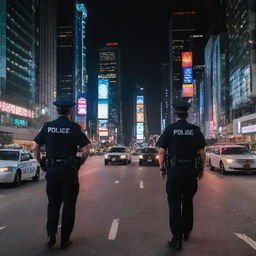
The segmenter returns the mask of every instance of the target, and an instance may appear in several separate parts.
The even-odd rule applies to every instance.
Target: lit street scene
[[[192,256],[256,256],[256,103],[256,0],[160,0],[156,1],[144,0],[0,0],[0,256],[44,256],[48,255],[97,256],[167,256],[171,255]]]

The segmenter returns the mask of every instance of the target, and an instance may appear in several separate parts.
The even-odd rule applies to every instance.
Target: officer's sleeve
[[[196,139],[197,147],[198,149],[202,149],[206,147],[207,144],[205,139],[199,127],[198,127],[196,131],[196,136],[197,134]]]
[[[81,129],[79,127],[78,138],[78,146],[81,148],[91,143],[90,141]]]
[[[160,147],[166,149],[168,148],[168,143],[167,136],[166,132],[163,132],[161,136],[159,138],[156,144],[156,147]]]
[[[45,130],[45,124],[41,129],[37,136],[34,138],[34,140],[37,144],[41,146],[45,144],[45,136],[44,138],[45,134],[44,132]]]

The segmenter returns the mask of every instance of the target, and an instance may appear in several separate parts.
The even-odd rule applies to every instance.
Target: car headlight
[[[109,155],[105,155],[105,159],[108,159],[109,157]]]
[[[0,172],[8,172],[12,170],[12,168],[8,167],[4,167],[6,168],[0,168]]]
[[[121,154],[120,159],[126,159],[126,155],[122,155]]]
[[[156,159],[159,159],[159,155],[158,156],[157,154]]]
[[[141,155],[139,155],[139,159],[143,159],[143,156]]]
[[[226,159],[226,162],[229,163],[235,163],[235,160],[233,159]]]

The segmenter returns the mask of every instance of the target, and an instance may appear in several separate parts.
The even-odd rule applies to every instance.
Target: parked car
[[[105,155],[104,159],[105,158],[104,162],[106,166],[107,165],[110,163],[121,163],[126,164],[131,163],[131,153],[129,149],[127,147],[123,146],[114,146],[109,149],[109,150]]]
[[[0,183],[11,183],[15,186],[19,186],[22,180],[25,180],[31,178],[35,181],[38,181],[40,177],[40,171],[41,173],[40,165],[36,159],[34,159],[30,152],[25,150],[15,149],[0,149]]]
[[[160,164],[158,162],[159,155],[157,154],[159,153],[157,149],[154,147],[144,147],[143,149],[142,147],[139,157],[139,165],[148,164],[152,165],[156,165]]]
[[[211,170],[218,169],[221,173],[225,174],[228,172],[248,171],[252,172],[256,172],[256,156],[252,154],[250,150],[243,146],[237,145],[231,145],[225,144],[223,145],[217,145],[212,147],[211,151],[208,156],[209,160],[210,171]]]

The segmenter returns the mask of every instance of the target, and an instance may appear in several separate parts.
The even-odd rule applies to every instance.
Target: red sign
[[[183,84],[182,95],[182,97],[192,97],[194,96],[193,85],[194,84]]]
[[[192,61],[192,52],[182,52],[182,66],[183,68],[188,67],[192,67],[193,62]]]
[[[116,42],[112,42],[114,43],[108,43],[105,45],[110,46],[117,46],[119,44]]]
[[[83,116],[87,115],[87,100],[84,98],[82,97],[78,99],[78,115],[83,115]]]

